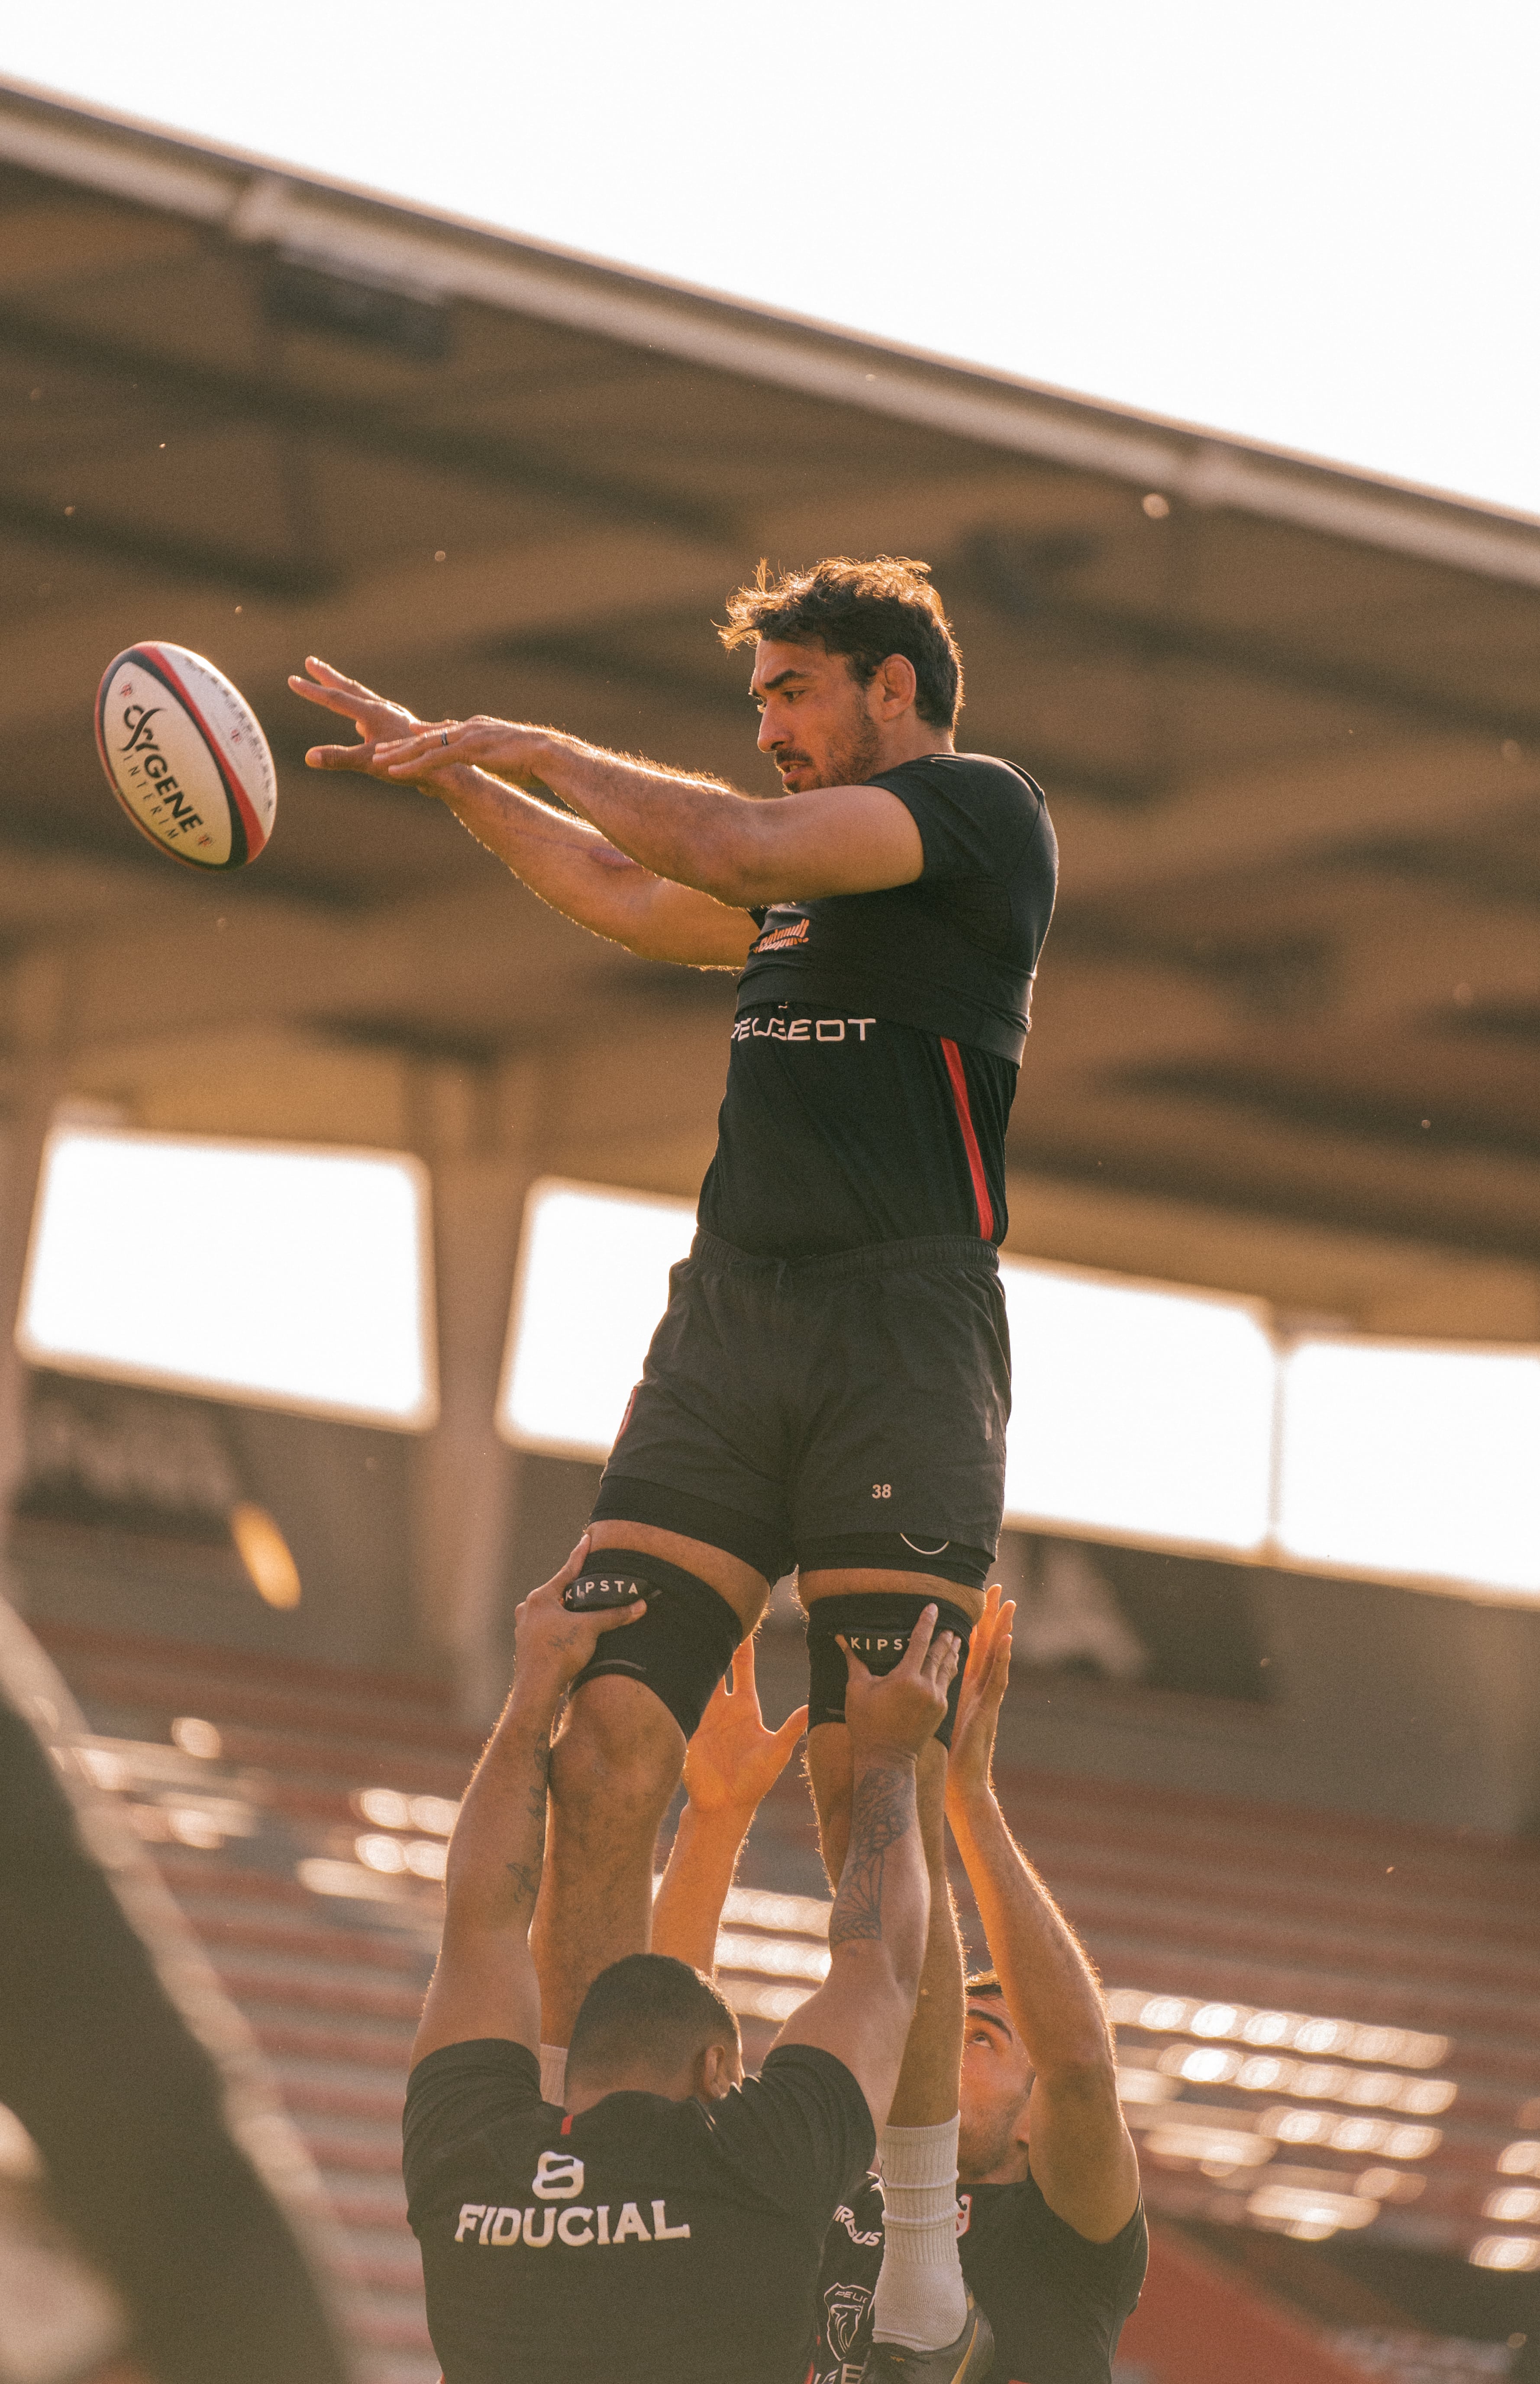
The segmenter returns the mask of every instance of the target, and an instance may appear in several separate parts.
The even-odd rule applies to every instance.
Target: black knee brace
[[[636,1680],[652,1691],[677,1721],[687,1740],[691,1737],[716,1686],[729,1668],[744,1627],[731,1606],[701,1579],[658,1558],[633,1550],[607,1546],[592,1551],[587,1571],[635,1578],[648,1602],[641,1620],[602,1636],[593,1658],[571,1684],[574,1692],[592,1679],[609,1674]]]
[[[895,1669],[906,1651],[912,1630],[927,1603],[938,1604],[936,1632],[955,1632],[961,1642],[958,1668],[949,1689],[947,1711],[934,1734],[944,1746],[950,1747],[962,1680],[974,1625],[965,1612],[950,1602],[902,1592],[867,1592],[817,1598],[809,1608],[807,1634],[810,1663],[809,1729],[824,1722],[843,1722],[848,1670],[837,1635],[843,1636],[869,1670],[880,1677]]]

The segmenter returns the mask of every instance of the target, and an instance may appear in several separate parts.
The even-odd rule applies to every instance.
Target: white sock
[[[561,2107],[564,2104],[567,2047],[540,2043],[540,2052],[541,2101]]]
[[[877,2153],[885,2203],[885,2249],[874,2302],[874,2338],[919,2352],[941,2349],[957,2340],[966,2323],[967,2303],[957,2240],[958,2117],[929,2127],[888,2127],[882,2131]]]

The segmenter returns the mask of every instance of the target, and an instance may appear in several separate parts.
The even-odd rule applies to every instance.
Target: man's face
[[[967,2007],[961,2078],[959,2168],[962,2182],[1000,2181],[1000,2172],[1020,2167],[1027,2129],[1027,2105],[1033,2073],[1024,2048],[1009,2019],[1002,1998],[993,1995],[971,1997]]]
[[[865,689],[857,683],[845,656],[828,653],[821,644],[760,640],[750,690],[761,712],[758,747],[776,763],[785,793],[864,782],[879,765],[882,737],[873,710],[880,677]]]

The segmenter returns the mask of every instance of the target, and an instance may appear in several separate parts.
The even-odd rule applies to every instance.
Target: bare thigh
[[[714,1546],[653,1526],[611,1518],[594,1522],[590,1528],[590,1548],[622,1547],[644,1555],[651,1553],[689,1573],[717,1593],[733,1609],[747,1632],[759,1622],[772,1585],[748,1563]]]

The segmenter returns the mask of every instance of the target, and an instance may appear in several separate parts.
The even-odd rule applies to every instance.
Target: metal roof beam
[[[725,534],[726,521],[714,508],[664,495],[622,476],[581,472],[537,449],[501,438],[413,423],[361,396],[340,399],[289,383],[278,373],[237,372],[177,358],[162,343],[153,348],[71,330],[34,309],[0,305],[0,347],[70,370],[121,376],[137,383],[137,395],[196,414],[200,424],[255,426],[301,436],[330,438],[361,452],[538,493],[600,520],[652,523],[709,536]]]
[[[1540,522],[1056,391],[593,261],[94,114],[14,85],[0,89],[0,157],[37,173],[222,227],[236,241],[274,247],[328,271],[354,272],[440,300],[457,296],[818,399],[896,418],[962,440],[1162,491],[1205,508],[1223,508],[1494,579],[1540,587]]]

